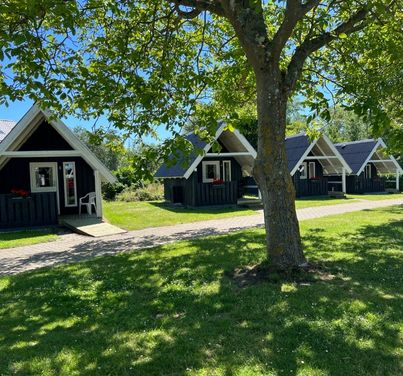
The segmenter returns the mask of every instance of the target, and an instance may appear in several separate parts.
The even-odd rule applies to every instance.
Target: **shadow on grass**
[[[397,250],[402,249],[402,222],[389,222],[379,226],[363,226],[354,231],[335,234],[320,227],[309,229],[305,234],[304,241],[310,257],[324,260],[326,267],[339,277],[331,281],[304,285],[263,283],[241,290],[225,275],[239,266],[257,263],[264,259],[263,231],[245,231],[220,237],[186,241],[145,251],[100,258],[92,261],[25,274],[0,281],[0,374],[27,374],[134,375],[185,375],[203,369],[206,374],[280,374],[295,375],[304,368],[307,375],[399,375],[399,337],[398,324],[403,305],[397,293],[402,285],[402,260]]]

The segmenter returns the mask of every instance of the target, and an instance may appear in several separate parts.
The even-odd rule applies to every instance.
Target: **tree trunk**
[[[303,252],[295,206],[295,191],[288,167],[285,146],[286,113],[288,96],[283,86],[280,72],[266,67],[256,72],[257,90],[258,130],[258,150],[253,172],[254,176],[261,191],[264,210],[268,259],[270,266],[281,270],[300,267],[306,262]]]

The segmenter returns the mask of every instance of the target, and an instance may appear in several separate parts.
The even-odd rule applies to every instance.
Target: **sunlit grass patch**
[[[240,289],[230,277],[230,272],[239,266],[253,265],[265,260],[264,231],[260,229],[173,243],[151,249],[99,258],[81,263],[64,265],[0,279],[0,374],[87,375],[363,375],[396,375],[400,374],[402,319],[402,260],[403,238],[402,206],[358,212],[301,222],[304,246],[309,259],[321,265],[334,275],[334,279],[309,283],[279,282],[262,282]]]
[[[56,240],[58,236],[54,233],[56,232],[52,229],[37,229],[33,230],[12,231],[8,232],[0,232],[0,249],[16,247],[41,243]]]

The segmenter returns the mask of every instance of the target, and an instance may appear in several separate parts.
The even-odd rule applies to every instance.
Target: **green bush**
[[[159,183],[151,183],[143,188],[139,188],[135,189],[131,187],[126,188],[122,192],[117,195],[116,199],[120,201],[130,202],[137,201],[155,201],[164,199],[164,194],[163,185]]]
[[[385,189],[386,188],[390,188],[394,189],[396,186],[396,176],[393,174],[389,174],[391,175],[385,175],[386,181]],[[403,175],[400,175],[399,178],[399,187],[400,191],[403,191]]]
[[[143,187],[144,185],[143,181],[139,179],[134,170],[133,167],[129,166],[130,167],[122,167],[118,169],[115,173],[116,177],[117,177],[118,181],[126,187],[130,187],[139,188]]]
[[[107,200],[115,200],[116,196],[120,193],[125,189],[125,187],[122,183],[118,182],[116,183],[103,183],[102,186],[102,194],[104,199]]]

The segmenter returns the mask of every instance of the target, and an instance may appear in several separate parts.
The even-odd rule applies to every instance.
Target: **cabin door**
[[[60,215],[59,192],[59,182],[58,175],[57,162],[30,162],[30,179],[31,191],[35,193],[50,192],[56,192],[57,198],[57,211]]]
[[[183,203],[184,199],[184,193],[183,186],[174,186],[173,189],[173,203]]]

